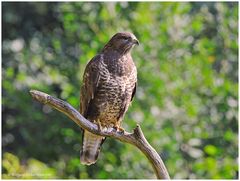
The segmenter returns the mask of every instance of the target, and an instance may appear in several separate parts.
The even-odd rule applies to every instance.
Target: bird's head
[[[139,41],[137,39],[134,34],[127,32],[119,32],[121,33],[116,33],[109,41],[106,45],[105,44],[104,50],[109,49],[111,49],[124,54],[129,52],[134,45],[139,45]]]

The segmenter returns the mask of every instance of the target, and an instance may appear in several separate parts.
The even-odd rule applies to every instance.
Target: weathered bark
[[[168,172],[161,158],[157,152],[155,150],[148,142],[145,138],[143,133],[139,125],[133,130],[133,133],[129,133],[125,131],[124,132],[120,132],[113,129],[110,131],[106,131],[100,130],[96,124],[94,124],[86,119],[75,109],[68,103],[42,92],[35,90],[31,90],[30,92],[33,98],[38,101],[44,104],[46,104],[52,107],[65,114],[79,126],[84,129],[97,135],[105,136],[114,138],[123,142],[129,143],[135,146],[143,152],[150,162],[153,168],[158,179],[170,179]]]

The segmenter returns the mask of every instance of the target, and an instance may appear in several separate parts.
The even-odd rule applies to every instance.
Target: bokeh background
[[[81,130],[77,125],[62,114],[33,100],[29,94],[29,89],[37,89],[43,91],[67,101],[77,108],[79,107],[79,96],[83,72],[88,61],[101,50],[112,35],[120,31],[132,31],[140,41],[141,45],[134,48],[132,54],[138,70],[138,84],[136,96],[125,118],[123,127],[130,132],[139,122],[147,139],[162,157],[172,178],[238,179],[238,15],[238,3],[213,3],[209,2],[201,3],[130,2],[100,3],[75,2],[65,3],[41,3],[35,2],[24,3],[2,2],[2,141],[2,178],[18,178],[22,179],[33,178],[57,178],[140,179],[156,178],[150,164],[141,152],[134,147],[112,139],[107,139],[104,144],[98,162],[91,166],[80,165]]]

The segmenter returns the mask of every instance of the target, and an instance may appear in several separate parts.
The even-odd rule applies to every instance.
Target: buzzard
[[[80,107],[80,113],[88,120],[98,125],[100,129],[110,129],[123,130],[120,125],[127,110],[134,96],[136,89],[137,75],[137,71],[130,53],[132,47],[139,44],[139,42],[133,34],[128,32],[122,32],[114,35],[104,47],[100,53],[90,60],[85,69],[83,77],[83,84],[81,88],[80,99],[81,104]],[[106,137],[104,137],[93,134],[83,129],[83,137],[80,158],[82,164],[90,165],[96,163],[100,150],[100,148]]]

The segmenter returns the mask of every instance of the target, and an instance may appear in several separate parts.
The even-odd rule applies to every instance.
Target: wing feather
[[[137,82],[136,82],[132,92],[131,99],[132,102],[134,95],[135,97],[136,90]]]
[[[101,60],[101,56],[99,54],[89,61],[89,62],[86,67],[83,77],[83,84],[81,88],[80,97],[80,112],[85,118],[87,113],[90,101],[94,99],[94,96],[97,88],[99,84],[100,76],[99,68],[99,64]]]

